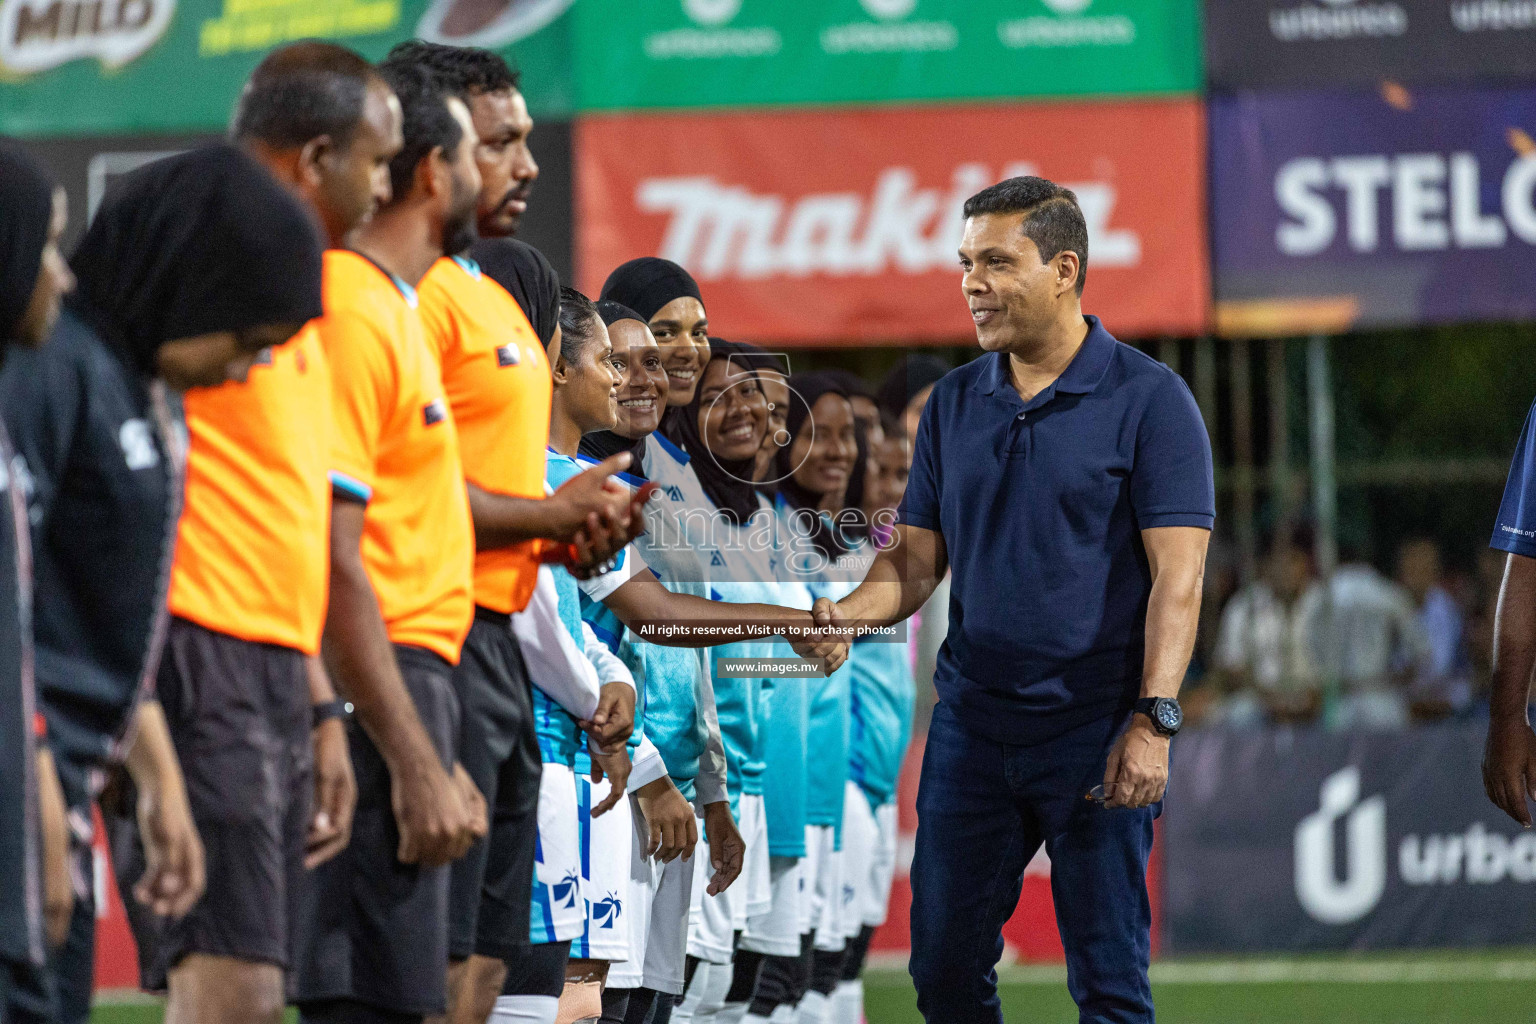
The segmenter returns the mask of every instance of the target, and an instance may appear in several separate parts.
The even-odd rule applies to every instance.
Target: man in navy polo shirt
[[[1025,867],[1043,843],[1052,861],[1052,889],[1068,966],[1068,986],[1084,1022],[1152,1022],[1149,980],[1150,913],[1144,875],[1167,776],[1170,739],[1182,720],[1175,700],[1195,638],[1205,554],[1215,511],[1209,439],[1189,390],[1175,372],[1117,341],[1079,305],[1087,266],[1087,226],[1073,193],[1041,178],[1018,176],[968,199],[962,248],[963,289],[984,355],[937,383],[921,419],[895,543],[876,558],[862,586],[838,603],[817,602],[819,624],[867,627],[901,622],[923,604],[948,567],[953,573],[949,631],[934,678],[939,700],[929,733],[918,802],[920,822],[912,871],[912,973],[925,1019],[953,1024],[1002,1021],[994,968],[1003,950],[1001,928],[1017,904]]]
[[[1516,449],[1491,542],[1493,548],[1507,553],[1495,623],[1489,725],[1482,768],[1487,795],[1495,804],[1528,829],[1534,823],[1528,801],[1536,797],[1536,733],[1532,730],[1528,708],[1531,702],[1533,669],[1536,665],[1536,405],[1532,406]]]

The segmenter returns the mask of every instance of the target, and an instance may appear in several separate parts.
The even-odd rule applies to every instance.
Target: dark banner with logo
[[[1212,231],[1218,328],[1224,333],[1259,335],[1348,330],[1357,327],[1531,319],[1536,311],[1536,89],[1386,88],[1378,90],[1214,96],[1210,108]]]
[[[158,157],[221,138],[215,135],[132,135],[33,140],[27,143],[29,149],[43,161],[66,191],[69,203],[69,222],[64,241],[66,253],[70,253],[101,200],[117,178]],[[529,141],[540,170],[527,211],[520,223],[518,237],[542,250],[565,282],[571,280],[572,252],[572,183],[571,126],[568,122],[541,121]]]
[[[1480,723],[1387,734],[1348,735],[1315,731],[1216,731],[1184,734],[1176,741],[1164,821],[1164,949],[1181,953],[1536,945],[1536,834],[1522,829],[1485,800],[1479,770],[1485,733]]]
[[[1410,84],[1522,81],[1536,76],[1536,0],[1206,0],[1207,66],[1211,85],[1227,89],[1283,87],[1313,88],[1340,85],[1373,85],[1386,80]]]

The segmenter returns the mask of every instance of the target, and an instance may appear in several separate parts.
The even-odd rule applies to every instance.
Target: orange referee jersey
[[[286,646],[311,655],[318,651],[328,595],[331,437],[331,380],[314,321],[252,368],[247,381],[187,391],[183,404],[190,438],[184,500],[169,591],[170,612],[207,628],[242,640]]]
[[[472,580],[474,541],[454,421],[445,401],[439,367],[424,335],[415,290],[359,254],[332,250],[325,255],[326,314],[317,324],[332,369],[334,436],[331,482],[337,491],[368,503],[361,553],[392,642],[426,648],[456,664],[473,615]]]
[[[548,357],[516,299],[466,258],[443,258],[433,266],[420,285],[420,312],[429,340],[438,354],[445,390],[458,433],[465,478],[485,491],[526,498],[542,498],[552,387]],[[506,614],[524,609],[535,586],[538,566],[536,540],[507,547],[478,551],[475,558],[475,601],[482,606]]]

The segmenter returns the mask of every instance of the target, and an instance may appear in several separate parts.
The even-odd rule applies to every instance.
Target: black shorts
[[[460,960],[472,954],[504,960],[515,958],[528,948],[539,792],[542,767],[533,717],[529,677],[517,641],[510,630],[508,618],[478,607],[453,679],[463,714],[458,758],[488,802],[490,833],[452,866],[450,956]]]
[[[396,857],[400,837],[392,809],[390,776],[380,753],[354,718],[347,727],[358,796],[352,838],[348,848],[310,874],[303,895],[292,977],[295,1003],[348,999],[398,1013],[435,1014],[445,1011],[448,955],[448,868],[401,864]],[[453,686],[453,667],[438,655],[416,647],[395,645],[395,654],[406,688],[446,770],[454,763],[460,714]]]
[[[186,785],[190,808],[205,851],[207,883],[203,898],[184,919],[165,922],[147,973],[159,988],[168,972],[187,954],[198,953],[276,965],[286,970],[293,964],[293,935],[304,871],[303,863],[313,787],[312,717],[304,654],[291,648],[242,640],[178,618],[171,622],[158,676],[158,691]]]

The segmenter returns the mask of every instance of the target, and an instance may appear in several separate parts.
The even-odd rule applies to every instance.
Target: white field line
[[[1318,960],[1251,960],[1174,962],[1153,964],[1149,973],[1152,983],[1169,985],[1307,983],[1388,984],[1483,982],[1536,982],[1536,958],[1531,959],[1401,960],[1336,961]],[[1066,984],[1066,968],[1056,965],[1014,965],[999,968],[1000,981],[1005,984]],[[904,955],[871,957],[871,966],[904,973],[906,964]]]

